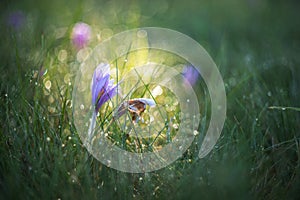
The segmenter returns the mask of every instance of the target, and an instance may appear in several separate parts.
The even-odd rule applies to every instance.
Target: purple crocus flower
[[[97,67],[94,72],[92,80],[91,88],[92,96],[92,104],[94,107],[93,115],[91,121],[90,127],[88,132],[89,136],[89,139],[91,139],[95,128],[96,122],[96,117],[98,112],[102,105],[116,95],[117,91],[117,85],[113,84],[114,80],[110,78],[109,64],[100,63]]]
[[[116,95],[116,90],[117,86],[113,84],[114,80],[110,78],[109,68],[109,64],[107,64],[101,63],[101,64],[97,66],[96,70],[94,72],[92,82],[92,103],[95,107],[95,112],[97,113],[102,105]]]
[[[71,35],[71,39],[73,44],[78,50],[81,49],[86,46],[89,42],[91,38],[91,29],[89,25],[85,23],[79,22],[81,23],[76,23],[74,27],[73,28]]]
[[[199,73],[193,66],[189,65],[187,66],[185,66],[183,70],[183,75],[185,79],[185,84],[190,84],[192,86],[196,83],[199,77]]]

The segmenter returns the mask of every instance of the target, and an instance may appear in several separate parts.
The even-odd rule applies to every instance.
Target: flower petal
[[[104,88],[105,90],[103,94],[98,101],[96,107],[96,112],[98,112],[101,106],[110,99],[114,97],[116,94],[116,90],[117,86],[114,86],[114,87],[106,89]]]
[[[149,98],[136,98],[131,100],[136,100],[140,101],[145,104],[149,105],[151,107],[155,106],[156,104],[154,100]]]
[[[95,87],[101,78],[102,79],[106,74],[110,74],[109,71],[109,64],[101,63],[96,67],[96,68],[93,75],[92,83],[91,88],[93,92],[95,89]]]
[[[103,75],[101,71],[97,68],[96,69],[94,72],[92,81],[91,85],[92,97],[93,104],[94,102],[94,97],[96,92],[96,88],[98,83],[97,79],[100,79],[98,78],[103,77]]]
[[[114,113],[114,117],[117,118],[118,118],[125,114],[126,110],[127,111],[131,112],[131,114],[137,114],[137,116],[141,114],[140,113],[144,112],[146,105],[149,105],[151,107],[155,106],[156,104],[154,100],[153,99],[145,98],[135,98],[127,101],[123,101],[119,106],[116,112]],[[143,104],[144,107],[140,107],[142,106],[139,104]],[[135,102],[137,103],[132,103]]]
[[[88,45],[89,42],[91,38],[91,29],[89,25],[82,22],[78,23],[77,22],[73,28],[71,35],[71,39],[73,44],[78,50]]]
[[[98,82],[96,82],[96,86],[95,87],[93,92],[92,90],[92,103],[95,104],[96,104],[98,100],[99,102],[99,93],[107,87],[109,79],[109,74],[106,75],[102,78],[98,79]]]
[[[103,73],[104,74],[110,74],[110,65],[107,63],[101,63],[96,67],[99,68]]]
[[[116,119],[120,117],[125,114],[126,111],[128,111],[128,101],[123,101],[125,102],[122,102],[119,106],[117,110],[114,114],[114,116]]]

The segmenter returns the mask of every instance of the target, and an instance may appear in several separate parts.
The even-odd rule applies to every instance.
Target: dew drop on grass
[[[270,97],[272,96],[272,95],[271,91],[270,91],[266,94]]]
[[[173,106],[177,106],[178,105],[178,101],[176,101],[178,100],[174,101]]]
[[[177,124],[173,124],[173,128],[176,129],[180,128],[178,127],[180,126],[176,123]]]
[[[60,96],[64,96],[66,91],[67,90],[61,90],[60,94],[62,95]]]
[[[284,111],[287,109],[284,107],[280,108]]]
[[[154,121],[154,116],[150,115],[149,123],[155,122]]]
[[[193,131],[194,136],[198,135],[200,133],[196,130]]]
[[[82,103],[80,106],[81,111],[82,110],[84,109],[84,105]]]
[[[48,137],[46,138],[47,142],[50,142],[51,141],[50,137]]]
[[[107,160],[107,166],[109,167],[111,164],[111,160]]]
[[[157,86],[153,89],[152,94],[154,97],[161,95],[163,92],[162,88],[159,86]]]
[[[66,105],[70,108],[72,108],[72,100],[67,99],[69,100],[66,101]]]
[[[50,90],[52,85],[51,81],[49,80],[47,80],[44,84],[45,88],[48,90]]]

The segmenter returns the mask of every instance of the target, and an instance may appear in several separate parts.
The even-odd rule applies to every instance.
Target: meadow
[[[299,199],[300,177],[300,66],[300,25],[299,14],[300,4],[296,1],[290,0],[286,1],[228,0],[222,2],[205,0],[197,1],[161,0],[149,1],[102,1],[92,0],[58,1],[40,1],[28,0],[16,2],[6,0],[0,3],[1,14],[0,77],[0,115],[2,123],[0,125],[0,199]],[[222,133],[214,148],[206,157],[198,159],[199,144],[206,129],[206,121],[201,121],[198,131],[199,135],[186,152],[173,163],[159,170],[145,173],[125,173],[106,166],[93,157],[84,146],[74,122],[72,97],[76,75],[81,63],[95,46],[115,34],[139,27],[162,27],[178,31],[192,38],[204,47],[216,64],[224,81],[226,93],[227,108],[226,119]],[[83,22],[89,25],[92,31],[91,40],[83,52],[72,40],[71,35],[74,24]],[[112,140],[124,145],[124,139],[118,133],[119,129],[113,128]],[[135,151],[136,146],[133,141],[126,146],[130,151]],[[145,54],[141,54],[131,65],[137,65]],[[200,99],[203,107],[209,105],[207,98]],[[202,88],[204,82],[198,81],[196,87]],[[142,91],[136,90],[137,98]],[[155,54],[158,61],[160,53]],[[179,109],[175,106],[174,113]],[[167,60],[171,64],[174,60]]]

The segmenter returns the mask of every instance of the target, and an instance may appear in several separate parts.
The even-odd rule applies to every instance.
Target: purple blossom
[[[12,27],[16,30],[21,29],[24,24],[26,20],[26,18],[25,14],[21,11],[13,11],[15,12],[11,12],[8,16],[7,20],[7,24]]]
[[[92,82],[92,103],[95,107],[95,111],[97,114],[99,110],[102,105],[116,95],[117,91],[117,85],[113,85],[114,80],[110,79],[109,64],[106,64],[103,63],[99,64],[94,72]]]
[[[186,80],[184,80],[186,84],[190,84],[192,86],[196,83],[199,77],[199,72],[195,69],[196,68],[190,65],[189,65],[185,67],[184,67],[183,71],[183,75],[185,79]]]
[[[85,23],[79,22],[81,23],[76,23],[74,27],[73,28],[71,35],[71,39],[73,44],[78,50],[81,49],[86,46],[89,42],[91,38],[91,29],[89,25]]]
[[[96,122],[97,114],[102,105],[116,95],[117,91],[117,85],[113,85],[114,80],[110,78],[110,68],[109,64],[100,63],[97,67],[94,72],[91,85],[92,99],[92,105],[96,108],[93,112],[90,125],[88,131],[88,139],[90,142],[93,136],[96,125]]]

